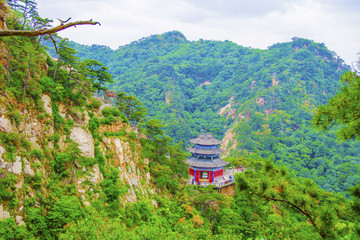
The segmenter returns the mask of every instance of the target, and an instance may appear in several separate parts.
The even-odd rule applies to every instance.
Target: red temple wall
[[[211,184],[215,178],[222,177],[223,175],[223,169],[218,170],[214,172],[212,171],[199,171],[201,170],[193,171],[195,170],[190,168],[189,170],[190,176],[194,177],[196,182],[203,181],[207,179]],[[208,177],[206,178],[201,178],[203,172],[207,172],[208,173]]]
[[[214,178],[221,177],[223,176],[223,169],[219,170],[218,170],[214,172]]]

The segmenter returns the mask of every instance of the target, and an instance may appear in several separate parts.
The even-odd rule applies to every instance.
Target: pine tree
[[[86,74],[92,80],[94,89],[97,89],[97,93],[98,97],[100,95],[100,91],[106,91],[107,89],[104,85],[104,84],[113,82],[112,77],[112,75],[108,73],[108,68],[106,67],[101,63],[96,60],[85,60],[83,63],[88,70]]]
[[[313,119],[313,122],[316,127],[326,131],[335,125],[340,125],[341,129],[337,132],[341,138],[346,140],[353,138],[358,138],[360,134],[360,76],[355,72],[346,72],[342,77],[341,82],[344,84],[339,93],[335,96],[330,99],[326,105],[319,106],[317,109]]]
[[[58,51],[58,57],[56,66],[54,71],[53,78],[54,83],[58,67],[62,66],[66,66],[69,67],[69,78],[71,77],[72,69],[75,64],[78,60],[78,57],[75,56],[76,52],[73,48],[71,48],[70,44],[67,38],[63,38],[65,39],[61,39],[59,44]]]

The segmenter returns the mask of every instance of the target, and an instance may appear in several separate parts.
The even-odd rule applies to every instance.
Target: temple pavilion
[[[216,182],[217,180],[221,181],[224,173],[223,168],[229,164],[228,162],[224,161],[220,158],[220,154],[224,151],[218,148],[221,143],[221,141],[215,139],[212,134],[208,133],[202,133],[196,138],[189,141],[196,145],[186,149],[193,154],[186,162],[189,164],[191,180],[192,184],[201,184],[202,182],[211,183]]]

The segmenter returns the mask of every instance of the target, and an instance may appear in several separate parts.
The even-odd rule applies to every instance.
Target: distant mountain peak
[[[173,30],[175,31],[164,32],[166,33],[161,34],[161,36],[162,36],[166,39],[175,39],[179,40],[183,42],[186,42],[187,40],[184,34],[179,31]]]
[[[131,42],[130,45],[145,45],[150,42],[162,42],[175,44],[178,43],[183,43],[188,42],[188,41],[185,36],[181,32],[177,31],[171,31],[160,34],[150,35],[150,36],[142,38],[136,41]]]

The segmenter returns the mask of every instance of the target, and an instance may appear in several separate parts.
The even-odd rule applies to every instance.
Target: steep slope
[[[100,46],[85,47],[78,44],[73,45],[78,52],[78,56],[97,59],[106,65],[115,78],[115,82],[109,86],[111,90],[128,92],[139,97],[145,105],[152,116],[157,116],[167,123],[166,133],[178,140],[186,140],[207,128],[220,137],[225,133],[223,125],[228,125],[232,122],[228,117],[228,121],[216,114],[220,108],[225,106],[230,97],[234,98],[236,103],[243,102],[257,95],[261,95],[263,91],[281,83],[282,88],[274,91],[279,91],[302,98],[301,91],[315,99],[312,104],[322,104],[337,91],[339,77],[347,68],[341,59],[323,45],[306,39],[294,38],[292,42],[277,44],[264,50],[245,48],[231,42],[205,41],[189,42],[180,32],[169,32],[161,35],[154,35],[130,44],[111,52],[108,48]],[[293,99],[277,99],[284,107],[293,108]],[[182,129],[175,126],[181,125]],[[107,58],[102,57],[106,54]]]
[[[138,129],[132,128],[127,119],[119,110],[92,97],[91,83],[76,66],[62,65],[54,72],[56,64],[38,44],[38,38],[12,37],[0,40],[1,49],[0,56],[0,224],[0,238],[11,239],[39,238],[56,239],[62,231],[63,226],[85,216],[89,209],[100,209],[110,216],[131,203],[135,203],[146,199],[156,206],[154,182],[150,175],[150,165],[156,166],[156,160],[146,153],[148,146],[152,146],[154,141],[145,137],[144,133],[139,134]],[[169,151],[163,150],[164,155],[171,157]],[[148,138],[153,136],[148,132]],[[162,171],[151,171],[157,173]]]
[[[0,205],[2,210],[0,215],[1,219],[11,216],[16,216],[16,219],[20,219],[28,209],[23,207],[26,202],[35,201],[35,206],[41,206],[43,202],[39,202],[38,198],[46,198],[51,192],[51,178],[57,178],[53,175],[62,175],[59,181],[75,187],[80,204],[89,205],[101,197],[104,192],[101,184],[106,180],[105,174],[111,169],[116,170],[120,181],[109,188],[122,188],[122,204],[138,200],[137,193],[147,197],[155,192],[150,181],[150,175],[148,171],[148,159],[141,160],[141,152],[135,149],[141,149],[140,141],[136,140],[136,135],[128,125],[120,122],[115,122],[110,125],[100,126],[99,134],[107,133],[108,137],[103,136],[102,141],[94,140],[88,127],[89,113],[102,117],[101,113],[95,109],[89,111],[85,108],[72,108],[60,102],[59,107],[59,114],[67,124],[68,130],[63,134],[54,128],[52,121],[54,117],[49,95],[43,94],[41,102],[43,111],[39,111],[29,103],[25,105],[11,101],[3,96],[1,98],[1,111],[0,125],[4,131],[1,135],[1,158],[0,167],[5,179],[16,179],[14,183],[16,187],[11,194],[5,188],[3,194],[8,195]],[[11,111],[7,110],[15,104],[21,104],[22,108],[15,108]],[[124,137],[110,136],[118,132],[122,132]],[[134,140],[127,140],[126,136],[135,136]],[[16,198],[18,202],[10,204],[11,200]]]
[[[217,138],[224,138],[223,148],[228,150],[225,156],[230,156],[256,153],[265,158],[270,157],[276,162],[287,166],[300,176],[313,178],[321,187],[331,191],[342,192],[360,181],[357,176],[360,156],[356,150],[359,144],[355,142],[343,143],[337,142],[333,133],[323,134],[315,132],[310,126],[310,120],[317,105],[325,103],[339,88],[340,75],[350,68],[333,52],[327,49],[324,44],[301,38],[293,38],[291,42],[276,44],[265,50],[246,48],[229,41],[209,41],[201,40],[194,42],[187,41],[180,32],[169,32],[162,35],[154,35],[120,48],[112,52],[107,48],[109,58],[103,59],[102,47],[97,46],[87,47],[74,44],[80,56],[88,56],[104,61],[115,76],[115,81],[109,88],[118,92],[123,91],[136,95],[141,99],[151,115],[163,120],[166,124],[165,133],[179,141],[187,142],[199,132],[207,130],[215,134]]]
[[[9,239],[199,239],[289,238],[294,239],[355,238],[357,229],[355,225],[359,217],[352,209],[352,203],[344,198],[319,189],[310,181],[302,183],[291,177],[286,170],[260,158],[253,159],[241,157],[233,160],[234,165],[245,164],[252,168],[236,176],[237,188],[234,199],[219,194],[210,187],[200,188],[183,184],[187,169],[183,162],[186,157],[179,146],[170,146],[170,138],[162,134],[160,121],[152,119],[139,119],[144,123],[140,129],[129,127],[129,120],[119,108],[106,105],[92,96],[94,83],[82,63],[72,55],[72,50],[65,45],[67,52],[66,59],[52,60],[37,43],[39,38],[16,38],[1,39],[0,66],[0,152],[1,166],[0,175],[0,238]],[[8,26],[22,29],[17,18],[18,14],[9,16]],[[232,107],[240,105],[232,100],[228,107],[234,117]],[[172,100],[170,92],[165,99],[170,104]],[[206,80],[199,85],[209,86],[210,81]],[[358,194],[358,188],[354,188],[354,195]],[[0,0],[0,6],[4,6],[4,1]],[[156,189],[149,180],[156,184]]]

